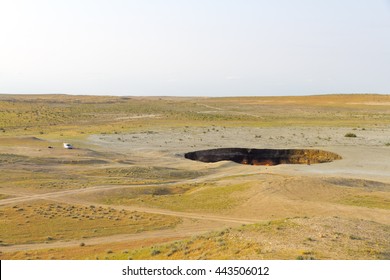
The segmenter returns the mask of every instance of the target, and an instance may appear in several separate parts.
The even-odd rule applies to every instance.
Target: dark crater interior
[[[204,162],[215,162],[227,160],[242,164],[255,165],[264,165],[268,166],[282,164],[311,164],[331,162],[343,158],[335,153],[321,150],[309,149],[259,149],[237,148],[219,148],[217,149],[203,150],[186,153],[184,156],[188,159]]]

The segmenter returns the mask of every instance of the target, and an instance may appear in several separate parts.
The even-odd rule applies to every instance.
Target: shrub
[[[159,254],[162,252],[159,250],[152,250],[151,255],[152,256],[154,256]]]
[[[349,238],[352,240],[362,240],[362,238],[358,236],[354,235],[350,235]]]
[[[346,137],[354,138],[357,137],[356,134],[352,133],[349,133],[345,134],[345,138]]]

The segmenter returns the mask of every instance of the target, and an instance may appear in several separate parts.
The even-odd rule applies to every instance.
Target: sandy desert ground
[[[305,97],[255,98],[130,98],[74,96],[24,96],[0,95],[0,134],[0,245],[0,259],[390,259],[390,95],[336,95]],[[200,150],[232,147],[266,149],[318,149],[337,153],[342,159],[320,164],[283,164],[272,166],[245,165],[227,161],[212,163],[199,162],[184,158],[185,153]],[[76,149],[63,149],[62,142],[72,143]]]

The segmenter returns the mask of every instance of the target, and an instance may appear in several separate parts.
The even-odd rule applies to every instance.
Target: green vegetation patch
[[[246,225],[242,227],[241,226],[241,230],[245,230],[247,232],[276,232],[281,231],[287,229],[295,228],[299,227],[299,225],[291,220],[292,219],[283,219],[279,220],[276,220],[270,221],[263,223],[259,223],[250,225]]]
[[[100,197],[100,201],[107,204],[124,205],[135,205],[159,208],[167,209],[175,211],[193,212],[208,212],[212,213],[221,212],[234,208],[250,197],[244,192],[251,187],[251,184],[237,184],[224,186],[220,186],[210,183],[195,184],[178,186],[167,186],[162,188],[158,187],[152,188],[138,188],[115,191],[110,194],[105,193],[104,197]]]
[[[372,195],[356,195],[352,196],[348,196],[340,200],[339,202],[343,204],[361,207],[376,208],[386,209],[390,209],[390,200],[389,198]]]

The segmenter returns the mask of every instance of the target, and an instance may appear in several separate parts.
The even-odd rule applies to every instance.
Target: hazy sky
[[[325,93],[390,93],[390,0],[159,0],[0,0],[0,93],[66,93],[75,94],[228,96],[235,95],[301,95]]]

